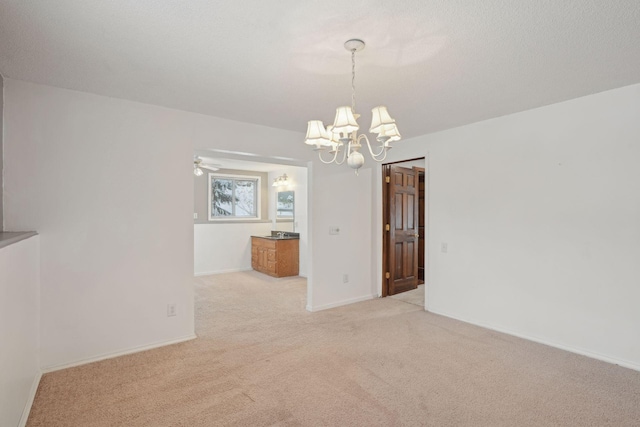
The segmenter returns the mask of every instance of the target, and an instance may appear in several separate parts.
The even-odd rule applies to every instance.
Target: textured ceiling
[[[362,113],[361,126],[368,128],[372,106],[386,104],[405,138],[640,82],[640,0],[564,0],[560,1],[504,0],[399,0],[395,1],[209,0],[142,0],[132,1],[74,0],[0,0],[0,72],[6,77],[165,106],[274,127],[305,132],[307,119],[332,120],[336,106],[350,104],[350,55],[342,46],[345,40],[356,37],[364,39],[368,47],[357,55],[357,110]]]

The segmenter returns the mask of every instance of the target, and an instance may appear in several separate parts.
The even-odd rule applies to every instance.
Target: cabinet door
[[[260,258],[260,264],[261,268],[266,269],[268,269],[268,251],[270,251],[266,248],[260,248],[260,251],[261,249],[259,260]]]
[[[267,252],[267,269],[269,273],[274,275],[278,275],[278,249],[268,249]],[[277,245],[276,248],[278,247]]]
[[[274,261],[268,261],[267,270],[268,273],[275,275],[277,274],[277,263]]]
[[[277,255],[277,272],[279,277],[296,276],[299,272],[299,240],[286,240],[278,242],[279,243]]]
[[[259,262],[258,258],[259,248],[255,243],[252,243],[251,256],[251,265],[253,269],[257,269],[259,266]]]

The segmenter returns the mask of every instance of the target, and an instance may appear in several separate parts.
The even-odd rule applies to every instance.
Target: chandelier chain
[[[352,111],[355,115],[355,54],[356,50],[352,48],[351,52],[352,62]]]

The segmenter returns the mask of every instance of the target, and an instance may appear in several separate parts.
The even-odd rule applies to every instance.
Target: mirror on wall
[[[290,228],[285,226],[286,225],[291,224],[291,231],[295,232],[295,191],[278,191],[276,195],[276,222],[278,225],[278,229]]]

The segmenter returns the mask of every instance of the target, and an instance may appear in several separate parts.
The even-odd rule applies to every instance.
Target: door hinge
[[[386,176],[385,178],[385,182],[388,183],[390,183],[390,176]]]
[[[385,273],[385,278],[388,279],[390,278],[390,273],[388,272]]]
[[[385,229],[387,232],[390,231],[390,224],[386,224],[385,227]]]

